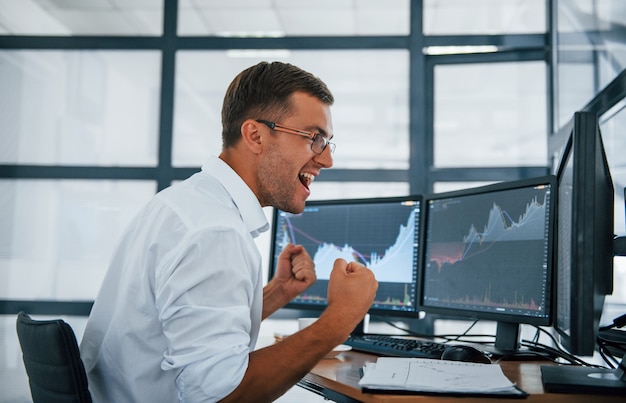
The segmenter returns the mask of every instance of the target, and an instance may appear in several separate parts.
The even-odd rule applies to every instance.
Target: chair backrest
[[[75,334],[70,326],[61,319],[51,320],[34,320],[23,312],[19,312],[17,319],[17,333],[23,355],[23,360],[28,376],[31,393],[34,403],[43,402],[92,402],[88,387],[88,382],[84,366],[82,362]]]

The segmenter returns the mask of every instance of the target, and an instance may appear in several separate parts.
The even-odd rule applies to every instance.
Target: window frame
[[[461,35],[427,36],[423,34],[423,0],[410,1],[410,34],[405,36],[330,36],[257,38],[187,37],[177,35],[178,0],[168,0],[163,3],[163,35],[158,37],[136,36],[72,36],[68,37],[0,35],[0,50],[15,49],[94,50],[157,50],[162,53],[158,129],[157,165],[153,167],[97,166],[0,165],[0,178],[155,180],[158,192],[175,181],[182,180],[197,172],[200,168],[174,167],[172,161],[176,52],[180,50],[271,49],[342,50],[349,49],[404,49],[409,51],[409,142],[410,152],[409,169],[331,169],[317,180],[333,182],[397,182],[408,183],[410,192],[424,194],[432,192],[434,183],[446,181],[450,182],[512,180],[543,175],[548,168],[544,167],[468,167],[435,169],[433,163],[433,73],[435,65],[442,63],[464,63],[508,59],[517,61],[532,60],[544,60],[550,66],[552,37],[552,24],[548,24],[548,34],[487,35]],[[26,310],[34,314],[72,315],[85,316],[90,312],[92,301],[28,301],[0,300],[0,314],[14,314],[21,310]],[[424,49],[431,46],[471,46],[476,45],[495,45],[502,51],[492,54],[425,56]],[[548,108],[551,108],[552,80],[549,72],[547,88]],[[547,14],[552,22],[552,0],[546,0]],[[552,124],[552,110],[547,112],[549,128]]]

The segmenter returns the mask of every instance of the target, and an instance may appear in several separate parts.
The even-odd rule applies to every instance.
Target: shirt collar
[[[202,167],[203,173],[208,173],[219,181],[226,190],[237,207],[245,224],[247,227],[252,237],[256,237],[269,229],[269,224],[262,208],[258,200],[252,191],[239,175],[227,164],[218,157],[211,156],[207,162]]]

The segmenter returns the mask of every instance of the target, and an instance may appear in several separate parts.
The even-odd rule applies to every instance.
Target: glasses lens
[[[322,135],[318,134],[316,134],[313,139],[313,142],[311,147],[313,151],[317,153],[317,154],[321,154],[324,150],[326,147],[328,143],[326,139]]]

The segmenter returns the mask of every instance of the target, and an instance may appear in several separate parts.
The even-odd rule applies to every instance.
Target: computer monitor
[[[497,327],[494,352],[509,354],[519,350],[519,324],[550,325],[552,316],[551,301],[554,229],[554,199],[556,195],[556,183],[554,175],[537,178],[507,182],[427,196],[425,200],[424,261],[420,282],[419,306],[422,310],[446,316],[497,321]]]
[[[596,114],[587,112],[577,112],[561,132],[567,140],[557,169],[558,187],[558,207],[556,299],[556,312],[554,328],[559,334],[561,344],[572,354],[587,356],[593,355],[605,298],[613,289],[614,190]]]
[[[373,271],[379,283],[375,300],[369,312],[396,317],[417,317],[416,304],[417,276],[420,253],[420,229],[422,202],[422,196],[309,201],[302,214],[294,214],[274,209],[269,272],[270,280],[274,275],[278,256],[288,243],[302,244],[313,259],[316,267],[317,281],[309,288],[290,302],[285,308],[320,311],[327,307],[327,289],[331,270],[337,258],[359,262]]]

